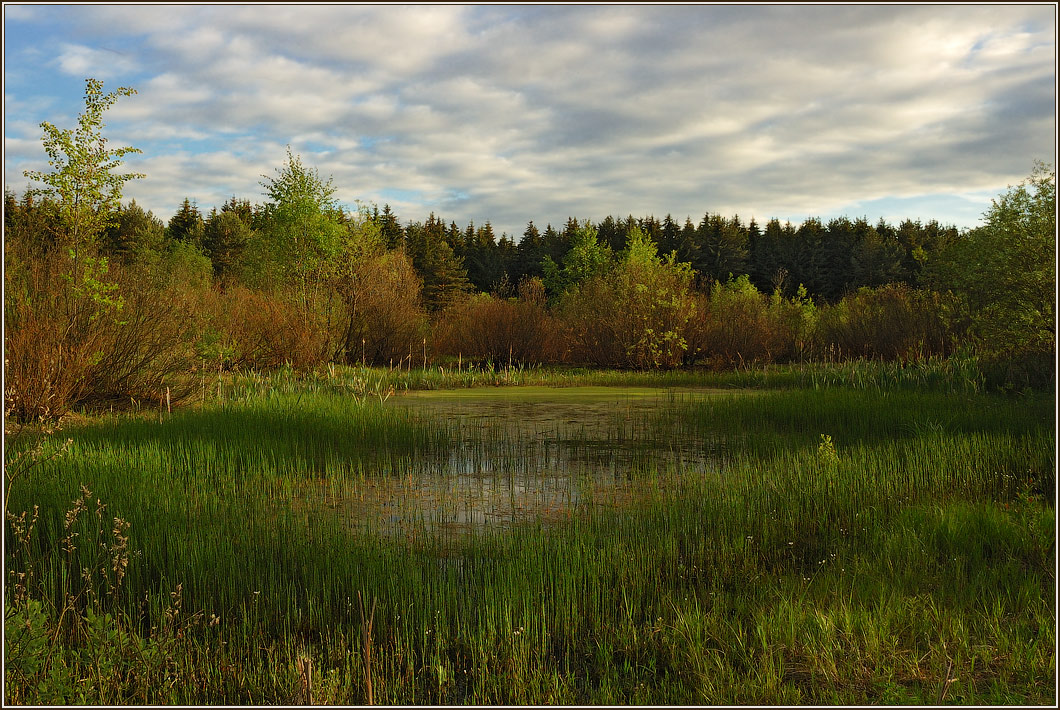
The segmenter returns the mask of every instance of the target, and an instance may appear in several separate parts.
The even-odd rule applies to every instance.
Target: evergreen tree
[[[465,244],[464,262],[469,280],[480,291],[487,292],[493,290],[496,285],[500,283],[505,274],[500,260],[492,224],[488,221],[476,230],[473,237]]]
[[[152,253],[158,254],[164,249],[165,237],[165,229],[163,223],[150,212],[146,212],[133,200],[129,205],[119,210],[114,220],[108,227],[105,233],[104,248],[105,252],[125,263],[132,263]]]
[[[662,224],[653,215],[648,217],[639,219],[636,225],[647,238],[658,248],[662,235]],[[626,237],[628,243],[630,230],[628,230]]]
[[[543,238],[531,219],[516,249],[517,253],[514,269],[512,273],[513,280],[518,283],[527,277],[542,277],[541,262],[544,256],[544,249]]]
[[[799,226],[790,242],[789,252],[784,261],[793,282],[805,285],[808,293],[816,299],[821,296],[828,287],[828,276],[822,265],[822,250],[825,239],[825,227],[818,218],[808,218]]]
[[[607,216],[604,220],[597,225],[597,231],[599,243],[606,245],[614,251],[618,251],[622,249],[626,241],[626,229],[624,224],[620,221],[611,216]]]
[[[875,228],[862,218],[853,223],[856,236],[855,246],[851,258],[852,283],[850,288],[876,287],[899,282],[903,276],[902,262],[903,250],[886,223],[882,222]]]
[[[436,312],[451,304],[469,292],[472,287],[461,259],[455,253],[447,241],[448,232],[443,221],[431,213],[425,224],[411,223],[405,228],[406,240],[406,251],[414,269],[422,282],[423,304],[428,311]]]
[[[747,263],[747,234],[736,216],[731,222],[719,215],[707,213],[696,230],[696,244],[698,248],[693,265],[699,273],[701,283],[708,281],[727,282],[729,277],[746,273]]]
[[[230,212],[236,215],[248,228],[252,227],[254,218],[254,210],[250,201],[245,199],[240,200],[233,196],[221,207],[221,212]]]
[[[252,230],[240,215],[240,211],[233,209],[213,213],[205,223],[203,243],[204,252],[211,259],[215,274],[223,283],[238,274],[244,251],[252,238]]]
[[[166,231],[166,235],[170,240],[182,242],[201,247],[204,233],[204,221],[196,204],[186,197],[177,213],[170,219]]]
[[[399,221],[390,208],[389,204],[385,204],[383,209],[378,218],[378,223],[380,234],[387,249],[392,250],[397,248],[403,244],[405,239],[404,231]]]
[[[554,262],[559,263],[570,248],[574,237],[578,228],[577,221],[572,218],[568,220],[567,225],[562,233],[555,230],[550,223],[547,224],[545,232],[543,236],[543,248],[545,255],[552,259]]]
[[[678,249],[680,245],[681,229],[680,225],[674,220],[670,214],[667,214],[662,223],[657,243],[661,254],[666,255]]]
[[[696,241],[696,226],[688,216],[680,232],[678,245],[676,249],[678,261],[694,265],[698,263],[699,255],[699,250]]]

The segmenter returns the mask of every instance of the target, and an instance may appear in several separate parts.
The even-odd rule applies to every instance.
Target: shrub
[[[544,362],[554,358],[556,335],[556,325],[545,309],[543,284],[540,279],[535,278],[522,281],[519,288],[519,298],[503,298],[482,294],[452,305],[442,313],[435,326],[433,348],[436,354],[497,363],[508,362],[523,364]]]
[[[346,308],[337,339],[337,359],[347,363],[385,364],[403,359],[414,347],[421,348],[426,328],[426,316],[420,301],[420,281],[406,255],[400,251],[389,251],[361,258],[354,264],[348,277],[339,283],[339,291]]]
[[[168,387],[171,401],[181,399],[192,387],[179,376],[192,362],[190,344],[194,329],[187,291],[174,284],[153,284],[149,275],[137,268],[111,267],[104,258],[77,257],[55,250],[43,255],[15,245],[5,252],[7,266],[5,310],[5,411],[20,421],[60,418],[75,406],[134,400],[162,401]]]
[[[948,300],[935,292],[914,289],[902,284],[894,284],[874,289],[865,287],[843,298],[839,303],[821,310],[816,339],[821,352],[832,350],[839,352],[841,356],[908,360],[934,355],[947,355],[953,351],[954,339],[947,324]]]
[[[704,357],[718,367],[730,367],[752,362],[769,360],[771,333],[767,300],[750,282],[746,275],[723,284],[715,281],[708,297],[701,299],[702,311],[695,322],[694,339],[697,357]]]
[[[288,365],[297,370],[310,369],[327,359],[323,354],[329,351],[330,338],[321,316],[303,311],[302,304],[283,297],[282,293],[260,291],[238,286],[222,292],[214,291],[207,300],[206,307],[209,317],[198,338],[197,349],[199,358],[215,358],[217,366],[268,369]]]
[[[658,258],[654,244],[636,228],[628,234],[629,243],[618,264],[608,271],[598,274],[571,288],[560,302],[560,317],[563,322],[569,360],[579,363],[645,369],[677,367],[683,362],[688,349],[687,330],[697,308],[691,287],[694,274],[689,264],[678,263],[672,255],[665,259]]]

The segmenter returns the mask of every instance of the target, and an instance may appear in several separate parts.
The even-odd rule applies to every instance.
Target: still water
[[[323,486],[312,494],[311,506],[332,508],[354,526],[393,532],[427,528],[458,532],[488,526],[508,526],[522,522],[553,522],[569,518],[582,506],[612,506],[625,504],[642,492],[645,482],[661,471],[669,475],[705,475],[716,470],[719,454],[716,443],[689,433],[677,415],[678,406],[700,398],[733,394],[732,390],[595,387],[548,388],[524,387],[411,392],[388,400],[388,406],[409,408],[413,416],[446,421],[453,444],[440,451],[424,451],[386,475],[365,477],[339,489],[333,484]]]

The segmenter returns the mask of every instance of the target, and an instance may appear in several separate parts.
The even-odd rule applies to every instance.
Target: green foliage
[[[179,210],[169,221],[166,231],[167,237],[172,241],[186,242],[196,246],[201,246],[204,238],[204,223],[201,212],[198,207],[189,198],[185,198]]]
[[[216,276],[223,281],[239,275],[241,271],[243,252],[252,238],[252,229],[236,211],[224,210],[212,214],[205,224],[202,243],[205,254],[210,259]]]
[[[112,224],[107,229],[103,250],[125,263],[149,262],[165,249],[165,228],[161,221],[150,212],[146,212],[133,200],[128,206],[119,209]]]
[[[573,243],[563,258],[562,267],[558,266],[549,254],[542,261],[543,278],[547,291],[554,296],[559,296],[591,278],[602,274],[610,268],[614,262],[612,251],[609,246],[598,241],[596,228],[587,219],[574,230]]]
[[[334,260],[341,252],[345,233],[341,223],[342,216],[334,197],[335,190],[330,179],[324,181],[317,170],[304,167],[299,156],[293,155],[288,147],[286,163],[279,169],[275,177],[266,177],[262,185],[270,201],[266,208],[268,228],[262,236],[267,242],[266,254],[274,269],[282,274],[285,280],[295,283],[304,308],[308,308],[310,301],[326,280]]]
[[[464,298],[472,289],[463,261],[448,242],[444,222],[432,213],[424,224],[417,223],[409,224],[405,230],[405,251],[422,282],[422,299],[424,307],[431,313],[435,313]]]
[[[122,189],[127,181],[145,176],[138,173],[115,173],[125,155],[142,152],[132,147],[109,149],[103,136],[103,113],[121,97],[135,95],[135,89],[122,87],[109,94],[103,94],[103,82],[89,77],[86,81],[84,112],[79,115],[77,129],[60,129],[46,121],[39,124],[44,131],[43,141],[52,172],[24,171],[25,176],[45,184],[45,188],[33,188],[30,193],[55,199],[63,228],[62,241],[65,246],[77,250],[87,246],[94,246],[120,204]]]
[[[834,444],[830,435],[822,434],[820,440],[817,451],[817,455],[820,462],[827,467],[833,467],[839,463],[839,457]]]
[[[701,314],[697,319],[693,340],[696,355],[704,356],[717,365],[727,366],[773,360],[768,308],[769,300],[751,283],[747,274],[733,278],[731,274],[727,282],[715,282],[703,304]]]
[[[160,275],[165,279],[162,283],[199,290],[209,287],[212,279],[213,269],[210,258],[204,253],[202,248],[192,243],[179,241],[171,244],[161,258],[160,265]]]
[[[817,331],[818,351],[831,357],[848,356],[904,360],[950,354],[954,351],[958,335],[950,325],[948,315],[954,307],[953,298],[926,290],[915,290],[899,283],[876,288],[863,287],[835,304],[821,308]]]
[[[73,269],[76,275],[63,274],[62,279],[69,282],[71,294],[75,300],[90,303],[92,310],[89,320],[94,320],[105,314],[111,314],[121,310],[123,306],[122,296],[117,292],[118,285],[105,279],[109,271],[108,261],[106,257],[81,256],[80,260],[75,250],[69,249],[70,261],[79,264],[80,268]]]
[[[985,224],[969,232],[946,250],[932,271],[932,284],[939,289],[951,289],[963,299],[967,316],[971,322],[970,333],[982,352],[1007,357],[1027,352],[1055,352],[1056,230],[1055,169],[1039,162],[1028,178],[994,200],[991,209],[984,214]]]
[[[627,245],[616,263],[611,260],[609,247],[599,247],[592,232],[584,233],[569,255],[562,272],[551,270],[553,284],[562,283],[567,290],[561,301],[560,314],[566,328],[572,356],[575,361],[604,365],[639,368],[672,368],[681,364],[688,346],[686,332],[689,322],[697,314],[692,292],[693,272],[689,264],[676,262],[675,253],[662,260],[657,255],[657,246],[636,226],[627,233]],[[546,285],[551,269],[546,262]]]

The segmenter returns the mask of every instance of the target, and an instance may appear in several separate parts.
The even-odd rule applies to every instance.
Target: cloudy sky
[[[617,5],[284,6],[280,5],[4,6],[4,184],[20,195],[27,185],[22,170],[47,168],[39,122],[74,127],[87,76],[139,90],[107,112],[109,144],[142,148],[126,165],[148,176],[128,186],[125,194],[167,221],[186,196],[206,211],[234,196],[262,203],[262,175],[275,175],[289,146],[334,183],[341,203],[389,203],[403,221],[422,220],[431,212],[460,224],[492,222],[497,232],[521,235],[529,219],[561,226],[569,216],[599,220],[610,214],[700,219],[705,212],[802,222],[807,216],[935,219],[964,228],[977,224],[993,196],[1028,176],[1036,159],[1053,162],[1056,150],[1056,9],[1054,5],[633,6]]]

